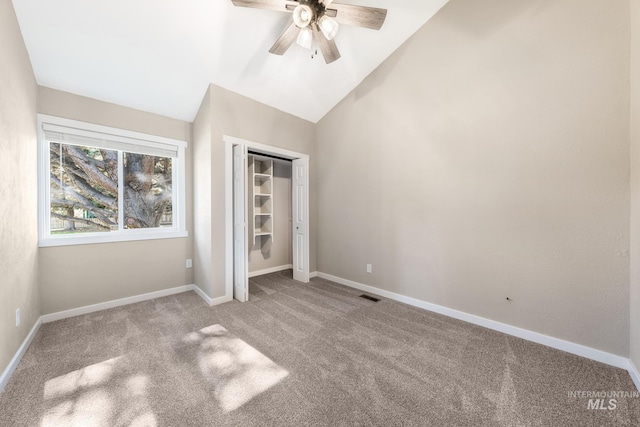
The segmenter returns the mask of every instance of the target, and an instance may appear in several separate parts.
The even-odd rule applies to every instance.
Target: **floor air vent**
[[[379,302],[380,300],[381,299],[377,298],[367,295],[364,294],[360,295],[360,298],[366,299],[375,302]]]

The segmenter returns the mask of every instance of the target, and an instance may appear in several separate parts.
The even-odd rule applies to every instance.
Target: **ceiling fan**
[[[269,52],[278,55],[283,55],[294,42],[310,50],[313,39],[321,51],[327,65],[341,57],[334,40],[340,24],[357,26],[377,30],[381,29],[387,14],[387,9],[333,3],[333,0],[232,0],[233,4],[237,6],[272,10],[293,13],[293,21],[271,48]]]

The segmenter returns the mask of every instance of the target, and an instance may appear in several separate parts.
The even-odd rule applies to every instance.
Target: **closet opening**
[[[236,138],[224,136],[227,158],[227,237],[227,275],[226,291],[242,303],[249,299],[249,278],[255,276],[292,268],[294,280],[305,283],[309,282],[309,194],[308,155]]]

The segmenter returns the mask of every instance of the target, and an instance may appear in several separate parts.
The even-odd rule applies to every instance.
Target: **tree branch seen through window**
[[[50,217],[52,234],[60,234],[115,231],[120,228],[154,228],[173,225],[172,204],[172,158],[162,157],[59,143],[50,143]],[[119,225],[118,200],[121,185],[123,190],[123,224]],[[120,182],[118,166],[121,160],[123,169],[122,182]]]

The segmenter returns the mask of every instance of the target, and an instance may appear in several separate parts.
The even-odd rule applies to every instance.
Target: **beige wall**
[[[640,369],[640,226],[629,219],[640,216],[640,83],[629,76],[640,73],[640,2],[631,1],[631,29],[627,1],[541,0],[452,0],[446,7],[320,122],[317,126],[213,85],[209,89],[193,124],[37,86],[10,1],[0,2],[0,46],[5,58],[0,73],[0,139],[7,161],[0,174],[0,205],[0,278],[0,371],[5,369],[39,315],[196,282],[213,298],[224,295],[224,134],[311,154],[311,272],[317,270],[625,356],[629,354]],[[36,162],[36,112],[185,140],[194,142],[187,151],[187,220],[190,238],[37,249]],[[631,141],[631,218],[629,211],[629,137]],[[22,326],[15,328],[15,308],[22,309]],[[184,259],[194,257],[194,270],[185,269]],[[365,263],[373,263],[374,274],[365,274]]]
[[[636,368],[640,371],[640,1],[631,0],[631,128],[631,254],[630,331],[630,357]]]
[[[624,356],[629,353],[629,2],[589,0],[452,0],[318,124],[318,270],[408,296]],[[373,263],[373,274],[365,273],[365,263]]]
[[[193,257],[192,195],[192,151],[190,147],[186,149],[187,184],[187,222],[188,238],[182,238],[41,248],[39,259],[42,305],[42,312],[46,314],[97,303],[148,293],[193,283],[193,270],[185,268],[185,259]],[[45,114],[187,141],[191,142],[191,123],[164,117],[47,88],[40,87],[38,112]]]
[[[314,124],[260,103],[217,86],[211,85],[194,126],[195,153],[209,154],[209,157],[196,155],[194,159],[195,176],[204,175],[210,170],[210,180],[196,180],[194,184],[196,194],[211,197],[211,204],[197,205],[194,212],[196,225],[207,221],[210,225],[210,231],[205,227],[202,238],[198,237],[196,243],[197,258],[209,257],[210,265],[203,259],[204,268],[196,268],[196,284],[212,298],[224,296],[225,292],[225,179],[225,148],[222,136],[227,135],[294,151],[310,155],[310,179],[312,183],[316,179],[314,150],[315,134]],[[310,261],[311,271],[315,270],[315,229],[313,225],[316,220],[314,187],[310,189],[310,220],[312,226],[310,236]],[[210,140],[201,134],[211,131]],[[209,114],[203,115],[203,109],[210,109]]]
[[[0,374],[4,371],[40,315],[37,266],[37,180],[36,157],[37,148],[36,133],[37,87],[31,66],[11,2],[2,0],[0,4],[0,50],[2,57],[0,68],[0,144],[4,161],[0,172]],[[15,310],[21,308],[21,326],[15,327]]]
[[[193,261],[194,283],[205,291],[205,284],[212,284],[213,271],[211,266],[212,252],[211,221],[212,203],[212,188],[211,184],[212,170],[211,166],[212,128],[211,105],[211,88],[208,88],[192,126],[193,138],[193,161],[194,197],[194,257]]]
[[[292,264],[292,242],[291,229],[292,225],[291,194],[291,178],[292,166],[290,162],[282,162],[274,161],[273,188],[273,217],[274,229],[273,242],[268,252],[263,253],[260,245],[255,245],[249,253],[249,272],[253,272]],[[247,203],[253,203],[249,199]]]

